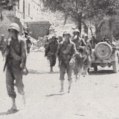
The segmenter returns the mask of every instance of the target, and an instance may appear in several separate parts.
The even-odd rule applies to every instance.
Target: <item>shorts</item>
[[[58,67],[60,67],[60,80],[65,80],[65,73],[67,73],[68,79],[70,82],[72,79],[72,66],[70,65],[64,65],[62,64]]]
[[[24,87],[22,79],[22,73],[20,68],[13,67],[11,68],[6,67],[6,84],[8,95],[12,98],[16,98],[15,86],[16,86],[19,94],[24,95]]]

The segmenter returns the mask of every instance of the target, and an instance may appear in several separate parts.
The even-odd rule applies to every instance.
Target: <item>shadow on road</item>
[[[11,115],[12,114],[16,114],[18,111],[11,113],[10,114],[7,110],[6,112],[0,112],[0,116]]]
[[[57,96],[62,96],[66,94],[67,93],[55,93],[57,94],[52,94],[46,95],[46,97],[50,97]]]
[[[92,75],[106,75],[109,74],[107,75],[111,74],[109,75],[114,74],[113,70],[100,70],[96,72],[94,71],[90,71],[89,74]]]
[[[41,72],[36,70],[30,69],[29,70],[29,74],[56,74],[60,72]]]

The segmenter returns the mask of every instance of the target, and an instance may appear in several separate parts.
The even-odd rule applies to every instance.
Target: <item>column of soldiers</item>
[[[63,36],[59,36],[57,39],[55,35],[49,39],[47,38],[45,45],[45,55],[48,59],[50,63],[51,70],[52,72],[52,67],[55,66],[56,62],[56,56],[58,57],[60,73],[61,86],[61,90],[59,91],[63,92],[64,88],[64,78],[66,72],[67,74],[69,83],[68,92],[70,92],[72,80],[72,73],[73,71],[76,77],[76,80],[81,77],[80,76],[82,73],[84,77],[87,73],[88,75],[88,70],[90,66],[91,60],[91,55],[92,49],[90,44],[88,40],[88,36],[87,35],[83,35],[81,39],[81,33],[77,30],[76,29],[73,33],[73,36],[71,36],[71,34],[67,32],[65,32],[64,31]],[[54,60],[54,64],[53,62]],[[51,65],[52,64],[54,65]]]
[[[52,38],[47,38],[46,36],[45,51],[45,55],[49,61],[50,63],[50,72],[53,72],[53,67],[54,67],[56,63],[56,59],[58,56],[59,65],[60,77],[61,87],[60,92],[63,92],[64,90],[64,86],[65,74],[67,74],[68,78],[69,85],[68,88],[68,93],[70,92],[72,83],[72,73],[74,70],[74,73],[78,79],[78,75],[81,75],[83,69],[85,71],[83,75],[86,75],[88,69],[90,65],[90,61],[91,47],[89,43],[88,42],[88,38],[85,34],[82,39],[81,36],[80,32],[76,30],[76,31],[73,32],[73,36],[71,36],[71,34],[67,32],[64,32],[62,36],[59,36],[58,38],[55,36],[50,37]],[[12,101],[12,106],[8,111],[8,113],[13,113],[17,111],[16,101],[16,97],[15,86],[17,87],[18,93],[22,95],[24,103],[25,103],[25,96],[23,80],[23,74],[27,74],[26,62],[27,56],[26,54],[30,52],[27,51],[30,51],[26,48],[26,44],[24,38],[19,36],[20,29],[18,25],[19,24],[13,23],[9,26],[8,31],[9,35],[7,40],[5,44],[6,45],[5,47],[4,54],[6,59],[5,61],[4,72],[6,69],[6,86],[8,94]],[[4,36],[1,37],[4,38]]]

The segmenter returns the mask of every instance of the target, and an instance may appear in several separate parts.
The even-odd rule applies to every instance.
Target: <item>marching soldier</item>
[[[64,31],[63,38],[64,41],[59,44],[58,53],[59,63],[60,73],[61,87],[61,92],[65,91],[64,90],[64,77],[66,72],[68,76],[69,85],[68,90],[68,92],[70,92],[72,80],[72,67],[70,63],[71,60],[76,50],[74,43],[72,42],[71,42],[70,38],[71,40],[71,35],[69,33],[65,32]]]
[[[56,57],[58,45],[57,39],[54,35],[53,37],[49,39],[50,40],[46,42],[48,43],[45,45],[45,55],[48,59],[50,63],[50,72],[53,72],[53,67],[55,66],[56,62]]]
[[[24,86],[22,79],[23,79],[23,72],[25,71],[26,63],[25,65],[26,61],[26,53],[25,44],[23,40],[19,36],[20,29],[18,25],[19,24],[13,23],[9,26],[8,30],[9,34],[9,38],[7,42],[7,47],[5,52],[6,58],[5,66],[4,67],[4,71],[6,68],[6,83],[7,91],[9,96],[12,100],[12,105],[11,109],[8,110],[8,113],[13,113],[17,111],[16,101],[16,97],[15,86],[17,87],[18,93],[22,95],[24,100],[24,104],[25,103],[25,99]]]
[[[26,32],[25,30],[24,35],[25,39],[26,37],[26,46],[27,52],[29,55],[30,51],[32,44],[30,36],[27,30]]]
[[[4,60],[4,54],[6,46],[6,40],[4,34],[1,35],[0,44],[0,50],[2,54]]]
[[[76,77],[77,80],[78,78],[78,74],[80,79],[80,76],[83,72],[84,77],[87,73],[87,71],[90,65],[91,59],[90,61],[91,51],[91,47],[88,41],[88,36],[87,35],[83,35],[82,39],[81,37],[80,39],[78,35],[77,42],[74,42],[75,43],[77,47],[76,47],[78,52],[75,54],[74,59],[75,63],[73,64],[75,64],[73,68],[74,68],[74,73]],[[75,36],[73,40],[73,41],[77,41],[75,39]],[[79,33],[78,31],[77,34]]]
[[[58,39],[58,43],[61,43],[63,40],[62,36],[59,36]]]
[[[79,30],[76,29],[73,33],[72,41],[75,43],[76,47],[77,50],[79,48],[81,37],[80,39],[80,34]]]

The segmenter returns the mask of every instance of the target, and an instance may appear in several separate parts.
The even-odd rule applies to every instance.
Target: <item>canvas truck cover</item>
[[[31,36],[36,39],[38,39],[38,37],[44,37],[44,36],[49,34],[49,29],[51,24],[47,21],[40,21],[38,22],[26,22],[26,24],[28,28],[31,33]]]

